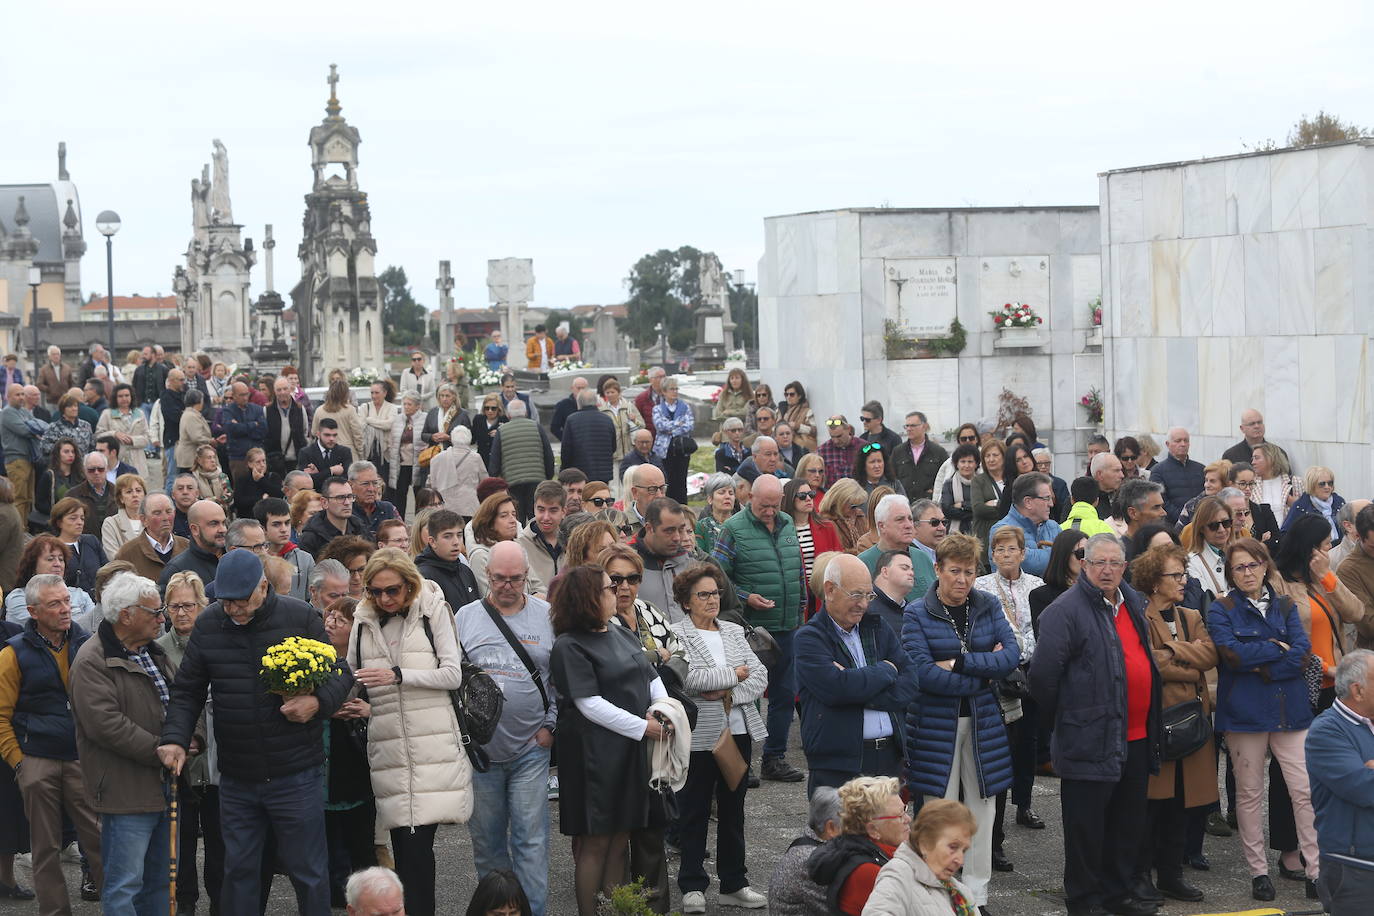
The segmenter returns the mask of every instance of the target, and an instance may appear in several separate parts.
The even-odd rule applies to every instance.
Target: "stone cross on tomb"
[[[439,274],[435,286],[439,292],[440,304],[440,315],[439,324],[441,349],[447,349],[453,343],[453,332],[454,316],[452,290],[455,284],[451,272],[451,265],[449,260],[441,260],[439,264]]]
[[[532,259],[522,258],[505,258],[488,260],[488,276],[489,300],[493,303],[506,306],[506,314],[503,318],[503,333],[507,341],[518,341],[524,337],[522,308],[532,299],[534,280]]]
[[[269,223],[265,227],[265,237],[262,245],[265,251],[266,292],[274,292],[274,270],[273,266],[274,250],[276,243],[273,236],[273,227]]]

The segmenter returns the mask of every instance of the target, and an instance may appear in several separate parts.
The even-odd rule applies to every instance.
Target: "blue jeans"
[[[547,900],[550,818],[547,797],[550,751],[535,745],[515,759],[502,763],[493,763],[487,773],[473,772],[474,807],[468,827],[473,847],[474,865],[479,879],[497,869],[513,870],[529,898],[533,916],[543,916]]]
[[[175,445],[163,447],[163,455],[165,479],[165,493],[170,496],[175,479],[177,468],[175,462]]]
[[[763,759],[782,757],[786,752],[795,703],[795,690],[793,672],[793,639],[795,631],[781,631],[770,631],[779,648],[779,662],[768,674],[768,705],[766,723],[768,732],[762,752]]]
[[[102,896],[104,913],[119,916],[161,916],[169,911],[170,826],[168,812],[164,810],[159,812],[101,816],[101,853],[104,866],[104,880]]]
[[[1374,905],[1374,870],[1363,869],[1323,857],[1321,861],[1318,885],[1319,894],[1324,907],[1332,916],[1362,916],[1369,913]]]
[[[225,854],[225,870],[220,911],[225,916],[258,916],[260,911],[261,857],[269,823],[277,841],[277,854],[295,888],[299,911],[310,916],[330,916],[330,898],[327,845],[324,814],[324,790],[321,767],[311,767],[303,771],[264,782],[241,781],[224,773],[220,787],[220,812]]]

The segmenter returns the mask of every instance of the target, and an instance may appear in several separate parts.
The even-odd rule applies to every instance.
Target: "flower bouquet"
[[[368,387],[373,383],[381,380],[380,374],[375,371],[362,368],[363,367],[356,367],[346,370],[345,374],[347,383],[351,388],[362,387]]]
[[[1093,425],[1101,425],[1104,420],[1104,406],[1100,391],[1094,387],[1080,399],[1080,404],[1087,412],[1089,420]]]
[[[303,637],[288,637],[282,642],[270,647],[262,658],[259,675],[268,692],[287,697],[310,694],[334,675],[337,656],[335,649],[326,643]]]
[[[1003,308],[988,312],[994,320],[994,324],[998,329],[1017,328],[1034,328],[1044,323],[1042,318],[1037,316],[1032,308],[1024,303],[1006,303]]]
[[[1101,297],[1099,296],[1090,303],[1090,312],[1093,327],[1101,327],[1103,322],[1103,309]]]

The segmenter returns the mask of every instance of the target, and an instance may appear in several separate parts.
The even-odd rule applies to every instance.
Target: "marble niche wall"
[[[1104,388],[1100,336],[1092,334],[1090,303],[1102,293],[1097,206],[1049,208],[945,209],[848,209],[772,217],[765,220],[765,252],[759,267],[760,375],[778,392],[791,378],[803,381],[818,419],[839,412],[856,421],[858,409],[869,398],[885,404],[888,426],[900,433],[904,412],[917,408],[928,415],[935,437],[964,421],[995,417],[1004,386],[1029,400],[1041,439],[1056,453],[1056,473],[1072,478],[1075,453],[1081,453],[1090,427],[1078,399],[1091,388]],[[884,337],[887,321],[896,321],[908,337],[944,336],[956,315],[968,334],[967,346],[957,358],[888,359]],[[1026,301],[1045,319],[1039,344],[1023,348],[1001,347],[988,312],[1010,301]]]
[[[1349,497],[1371,492],[1369,339],[1374,320],[1370,254],[1374,230],[1374,143],[1360,141],[1309,148],[1109,171],[1099,176],[1106,327],[1107,424],[1113,432],[1163,432],[1178,424],[1191,430],[1193,456],[1208,461],[1239,440],[1240,411],[1251,406],[1264,412],[1269,438],[1283,446],[1299,469],[1315,463],[1333,468],[1339,492]]]

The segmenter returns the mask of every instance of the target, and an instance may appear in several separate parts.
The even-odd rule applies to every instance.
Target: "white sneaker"
[[[682,900],[683,904],[683,912],[686,914],[697,913],[706,913],[705,893],[701,891],[692,891],[684,893]]]
[[[559,776],[556,770],[551,770],[548,778],[547,789],[547,796],[548,800],[558,800],[560,796],[560,789]]]
[[[723,893],[718,896],[719,905],[737,907],[749,909],[757,909],[765,907],[768,902],[765,896],[754,891],[748,885],[734,892],[727,894]]]

